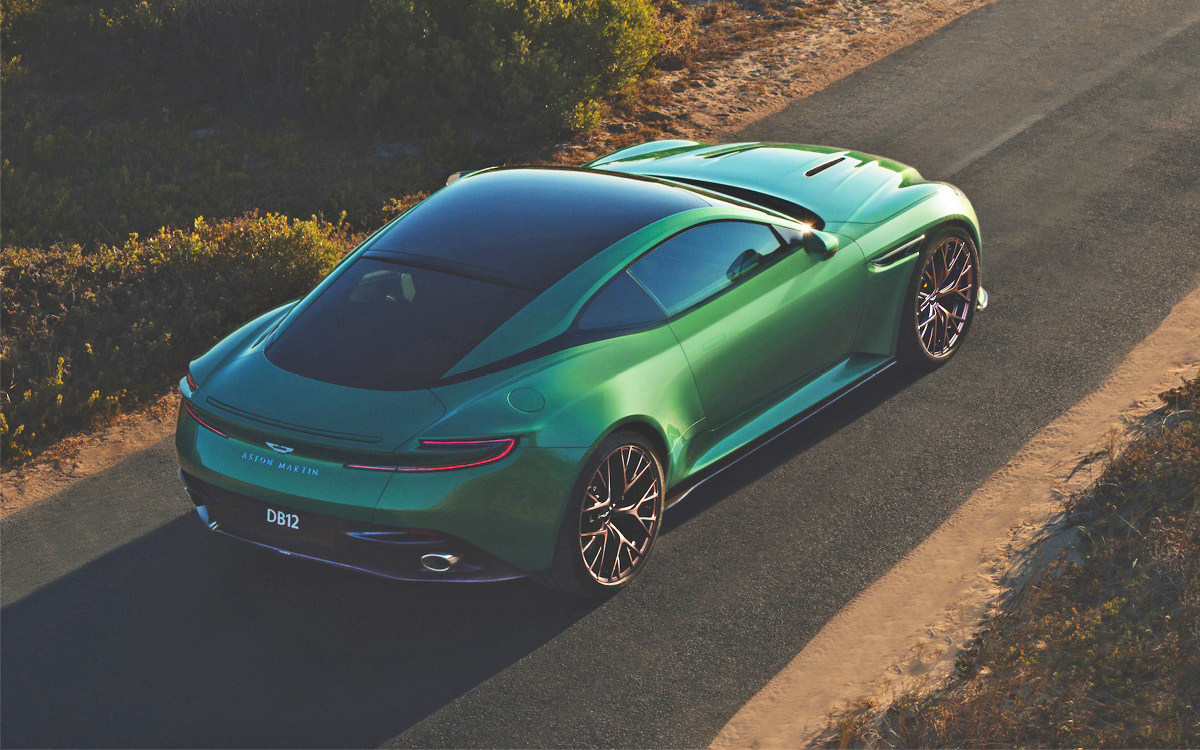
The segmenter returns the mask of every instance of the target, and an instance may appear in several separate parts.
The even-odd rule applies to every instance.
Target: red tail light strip
[[[384,466],[349,464],[345,464],[345,468],[377,471],[400,472],[424,472],[441,471],[467,468],[491,463],[501,460],[511,453],[517,444],[517,438],[502,438],[498,439],[449,441],[439,440],[420,440],[419,444],[423,447],[442,448],[474,448],[490,446],[494,446],[500,451],[496,455],[468,463],[428,466]]]
[[[224,438],[228,437],[226,434],[207,423],[194,412],[186,400],[181,402],[182,406],[189,416],[202,426]]]
[[[186,381],[193,390],[198,388],[198,384],[190,373],[190,371],[186,373]]]

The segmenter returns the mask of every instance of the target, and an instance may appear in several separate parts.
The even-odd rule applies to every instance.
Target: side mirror
[[[447,186],[451,184],[469,173],[469,171],[459,171],[453,173],[449,175],[445,183]]]
[[[836,236],[816,230],[811,230],[804,232],[789,230],[781,230],[784,234],[788,249],[802,248],[806,251],[815,255],[822,260],[833,256],[839,248],[839,241]]]

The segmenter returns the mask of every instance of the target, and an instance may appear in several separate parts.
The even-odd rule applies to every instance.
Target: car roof
[[[408,261],[433,265],[538,292],[546,289],[604,249],[641,228],[674,214],[713,205],[702,196],[684,188],[645,179],[572,168],[505,168],[481,172],[456,181],[429,197],[387,228],[370,244],[369,252],[394,254]]]

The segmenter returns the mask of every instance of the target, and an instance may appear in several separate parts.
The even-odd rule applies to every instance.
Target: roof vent
[[[839,157],[829,161],[815,167],[805,172],[805,176],[811,177],[845,160],[845,157]]]

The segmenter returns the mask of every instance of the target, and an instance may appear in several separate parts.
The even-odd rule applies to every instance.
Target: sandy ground
[[[1066,496],[1092,482],[1099,463],[1090,460],[1101,451],[1111,451],[1128,431],[1161,405],[1156,396],[1200,367],[1200,292],[1199,288],[1178,304],[1157,330],[1139,344],[1102,386],[1041,431],[1003,468],[991,477],[930,537],[834,617],[782,671],[733,717],[712,743],[712,748],[774,748],[826,744],[821,735],[832,712],[866,696],[885,706],[892,696],[909,689],[926,690],[947,678],[957,656],[1004,593],[1020,583],[1046,558],[1071,540],[1061,524]]]
[[[562,145],[556,156],[563,162],[578,162],[648,138],[685,138],[697,140],[721,140],[727,133],[781,110],[790,102],[809,95],[936,30],[992,0],[838,0],[821,8],[804,26],[767,35],[753,48],[728,58],[705,61],[660,76],[655,84],[663,90],[664,100],[626,116],[613,115],[604,120],[598,133],[587,145]],[[646,133],[646,124],[662,129],[658,133]]]
[[[824,10],[812,25],[773,36],[769,45],[730,59],[663,76],[663,84],[677,93],[678,100],[698,136],[711,137],[774,113],[796,99],[809,95],[936,30],[991,0],[840,0]]]
[[[0,474],[0,519],[5,519],[20,510],[61,491],[75,482],[98,473],[174,434],[178,395],[172,392],[145,408],[119,417],[111,424],[99,430],[70,437],[56,444],[32,462]]]

